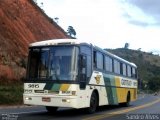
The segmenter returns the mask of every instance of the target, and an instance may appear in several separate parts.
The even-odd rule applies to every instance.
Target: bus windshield
[[[28,72],[28,77],[30,80],[33,79],[40,79],[59,80],[76,80],[78,73],[77,63],[78,59],[78,48],[74,46],[70,46],[66,47],[62,46],[59,46],[55,47],[50,47],[34,48],[30,48],[29,53]]]

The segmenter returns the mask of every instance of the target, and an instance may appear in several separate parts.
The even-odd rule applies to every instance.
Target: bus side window
[[[123,63],[120,62],[120,74],[123,75]]]
[[[136,78],[136,70],[133,66],[131,70],[132,70],[131,74],[132,72],[132,77],[135,78]]]
[[[86,73],[87,79],[88,81],[91,76],[92,70],[92,64],[94,63],[91,62],[92,58],[91,57],[92,53],[91,52],[91,48],[87,46],[83,45],[85,46],[81,46],[80,48],[80,52],[81,54],[86,56]]]
[[[99,70],[103,70],[104,69],[103,66],[104,68],[103,62],[104,64],[103,59],[104,61],[103,57],[103,54],[100,52],[96,52],[96,56],[97,58],[96,63],[97,61],[96,66]]]
[[[105,56],[105,70],[111,72],[113,71],[112,64],[112,58],[108,56]]]
[[[127,67],[126,69],[126,64],[123,63],[123,75],[126,76],[127,74],[127,69],[126,71]]]
[[[114,73],[119,74],[120,74],[120,62],[118,60],[114,59]]]
[[[94,68],[97,68],[97,60],[96,51],[94,51],[93,54],[93,64]]]
[[[127,73],[128,77],[131,77],[131,66],[127,65]]]

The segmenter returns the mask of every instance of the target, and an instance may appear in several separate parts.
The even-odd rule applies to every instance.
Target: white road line
[[[0,113],[3,114],[26,114],[37,113],[44,112],[48,112],[45,110],[41,111],[36,111],[24,112],[11,113]]]

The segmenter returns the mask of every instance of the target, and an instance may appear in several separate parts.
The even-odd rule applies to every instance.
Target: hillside
[[[0,17],[1,15],[0,24],[0,80],[9,79],[15,79],[15,80],[19,79],[25,75],[26,58],[28,51],[27,51],[29,43],[31,43],[37,41],[52,39],[57,38],[55,39],[62,38],[66,38],[68,37],[62,28],[61,28],[38,7],[33,1],[34,0],[1,0],[0,5]]]
[[[106,50],[121,57],[127,60],[136,64],[138,68],[138,76],[140,81],[139,84],[142,83],[141,85],[142,89],[149,89],[153,90],[155,89],[160,89],[160,73],[159,75],[160,69],[160,57],[159,55],[155,55],[151,53],[144,52],[135,50],[121,48],[117,49],[108,49]],[[157,88],[156,87],[157,85]]]

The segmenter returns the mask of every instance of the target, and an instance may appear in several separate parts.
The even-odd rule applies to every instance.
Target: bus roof
[[[51,40],[47,40],[38,42],[32,43],[28,46],[32,47],[45,46],[57,45],[68,44],[68,45],[71,44],[80,44],[85,43],[86,44],[87,43],[89,45],[91,45],[91,43],[89,43],[88,42],[76,39],[53,39]],[[122,58],[118,57],[118,56],[111,53],[107,51],[100,48],[101,47],[94,46],[94,48],[96,48],[98,50],[103,52],[104,53],[105,53],[110,56],[116,59],[129,64],[135,67],[137,67],[135,64],[128,61]]]
[[[47,40],[33,43],[30,44],[30,47],[35,46],[46,46],[53,45],[66,44],[77,44],[86,43],[88,42],[83,42],[77,39],[54,39],[50,40]]]

